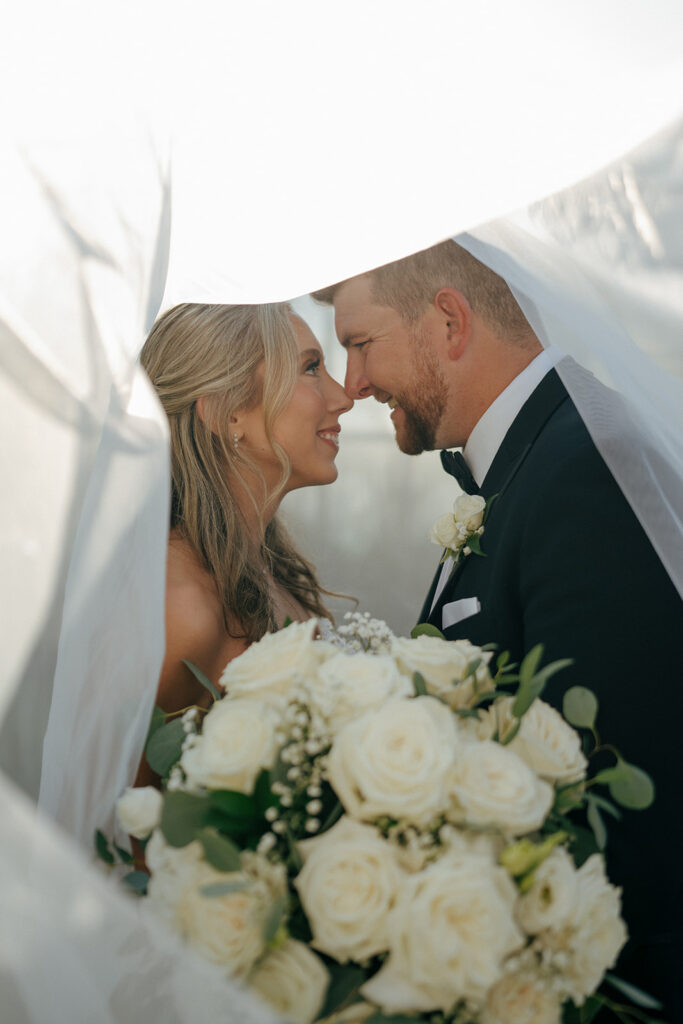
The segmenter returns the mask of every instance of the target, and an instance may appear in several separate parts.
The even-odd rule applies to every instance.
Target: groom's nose
[[[372,386],[365,373],[364,361],[359,355],[349,350],[347,358],[347,366],[344,385],[344,389],[347,395],[354,400],[370,397],[372,393]]]

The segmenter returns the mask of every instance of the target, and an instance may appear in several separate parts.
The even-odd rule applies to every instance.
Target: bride
[[[167,714],[194,704],[206,705],[209,695],[184,662],[188,660],[217,685],[224,666],[268,630],[281,627],[286,618],[297,619],[327,615],[315,569],[296,549],[276,515],[281,499],[293,489],[333,482],[337,476],[335,460],[339,444],[339,417],[354,404],[326,370],[322,349],[307,325],[285,303],[255,306],[183,304],[168,310],[155,324],[142,350],[141,361],[159,397],[170,423],[172,495],[166,590],[166,648],[156,701]]]

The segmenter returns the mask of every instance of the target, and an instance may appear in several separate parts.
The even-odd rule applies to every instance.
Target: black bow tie
[[[452,452],[444,450],[440,454],[442,465],[445,471],[452,476],[453,476],[464,492],[468,494],[474,494],[479,492],[479,488],[461,452]]]

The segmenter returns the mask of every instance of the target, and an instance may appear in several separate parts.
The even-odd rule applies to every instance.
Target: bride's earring
[[[239,438],[237,433],[233,433],[233,448],[235,453],[237,453],[238,449],[239,442]]]

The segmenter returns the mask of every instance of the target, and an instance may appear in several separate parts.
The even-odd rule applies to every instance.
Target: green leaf
[[[279,897],[273,904],[267,916],[264,928],[264,940],[267,945],[274,939],[283,920],[287,905],[286,897]]]
[[[580,1008],[576,1006],[571,1002],[567,1002],[563,1008],[562,1024],[591,1024],[596,1015],[603,1005],[602,1000],[594,996],[589,996]]]
[[[201,670],[187,659],[181,659],[199,682],[211,695],[215,701],[221,699],[222,695],[218,689],[206,676]]]
[[[410,636],[414,639],[423,635],[435,637],[446,640],[444,634],[435,626],[429,623],[419,623],[411,631]]]
[[[182,745],[185,738],[185,733],[181,719],[177,718],[155,730],[145,749],[147,762],[154,772],[163,777],[167,775],[171,767],[180,759],[182,752]]]
[[[234,892],[241,891],[249,887],[251,883],[245,879],[241,879],[230,882],[220,882],[204,885],[200,887],[199,891],[204,897],[213,898],[230,894]]]
[[[113,848],[120,859],[121,863],[125,864],[129,864],[133,863],[133,856],[126,850],[119,846],[115,843],[112,843]]]
[[[343,814],[343,806],[339,800],[336,800],[335,804],[318,831],[318,834],[325,832],[331,828]]]
[[[292,618],[288,615],[287,615],[284,620],[282,625],[280,628],[281,630],[286,628],[290,626],[293,622]]]
[[[423,676],[419,672],[415,671],[413,674],[413,684],[415,692],[415,696],[427,695],[427,687]]]
[[[566,720],[572,725],[590,729],[594,727],[598,711],[598,701],[592,691],[587,688],[579,686],[574,686],[566,691],[563,700],[563,714]]]
[[[330,976],[330,980],[323,1005],[317,1019],[325,1019],[345,1004],[367,979],[367,972],[356,966],[347,964],[341,965],[331,961],[326,965]]]
[[[465,678],[472,676],[474,676],[477,670],[482,663],[482,657],[477,657],[470,662],[466,667],[465,674]],[[457,680],[452,681],[457,684],[458,680]]]
[[[604,976],[604,981],[619,991],[634,1003],[639,1006],[645,1009],[662,1010],[664,1006],[657,999],[634,985],[608,972]]]
[[[470,535],[467,540],[467,545],[470,549],[470,552],[481,557],[486,557],[486,553],[481,550],[481,535],[475,533]]]
[[[180,791],[165,792],[160,825],[163,834],[169,844],[174,847],[183,847],[193,840],[198,838],[198,834],[205,824],[211,806],[208,798]]]
[[[262,769],[257,778],[254,786],[253,795],[254,800],[259,813],[263,816],[268,807],[277,805],[277,797],[273,793],[271,787],[271,773],[266,769]]]
[[[202,845],[206,861],[217,870],[224,872],[232,872],[241,870],[241,855],[239,847],[228,838],[219,834],[213,828],[204,828],[197,836]]]
[[[587,795],[587,819],[590,826],[593,831],[598,848],[602,851],[605,849],[607,842],[607,832],[599,809],[591,794]]]
[[[621,820],[622,814],[620,810],[610,801],[596,793],[592,792],[590,795],[590,799],[602,809],[611,815],[617,820]]]
[[[543,656],[544,646],[539,643],[532,648],[523,659],[520,666],[520,681],[522,685],[526,685],[530,684],[535,675]]]
[[[497,493],[489,498],[486,502],[482,519],[482,523],[486,523],[487,520],[490,513],[490,509],[494,502],[500,495]]]
[[[139,895],[146,895],[150,877],[149,873],[145,871],[135,870],[125,875],[122,880],[132,891]]]
[[[109,842],[107,838],[101,830],[97,829],[94,835],[94,845],[97,856],[108,865],[113,865],[115,862],[115,858],[109,847]]]
[[[594,781],[607,784],[612,798],[618,803],[627,808],[638,810],[645,809],[651,805],[655,797],[655,788],[651,777],[643,770],[619,758],[616,765],[610,768],[604,769],[596,774]]]
[[[600,852],[597,846],[593,832],[580,826],[571,823],[566,827],[572,836],[570,850],[577,867],[580,867],[592,854]]]
[[[259,816],[255,800],[251,797],[237,791],[223,790],[216,790],[209,793],[209,800],[212,806],[218,809],[227,817],[242,820],[247,819],[251,821]]]
[[[146,747],[153,734],[166,723],[167,715],[159,706],[155,705],[151,718],[145,743],[145,747]]]
[[[365,1019],[365,1024],[417,1024],[420,1018],[413,1015],[409,1016],[401,1014],[388,1014],[378,1011]]]
[[[521,719],[517,719],[510,729],[506,732],[502,738],[498,737],[498,742],[502,745],[508,745],[517,735],[521,726]]]
[[[479,711],[475,708],[468,709],[466,708],[454,708],[453,711],[457,716],[464,719],[467,718],[474,718],[478,720],[480,719]]]

